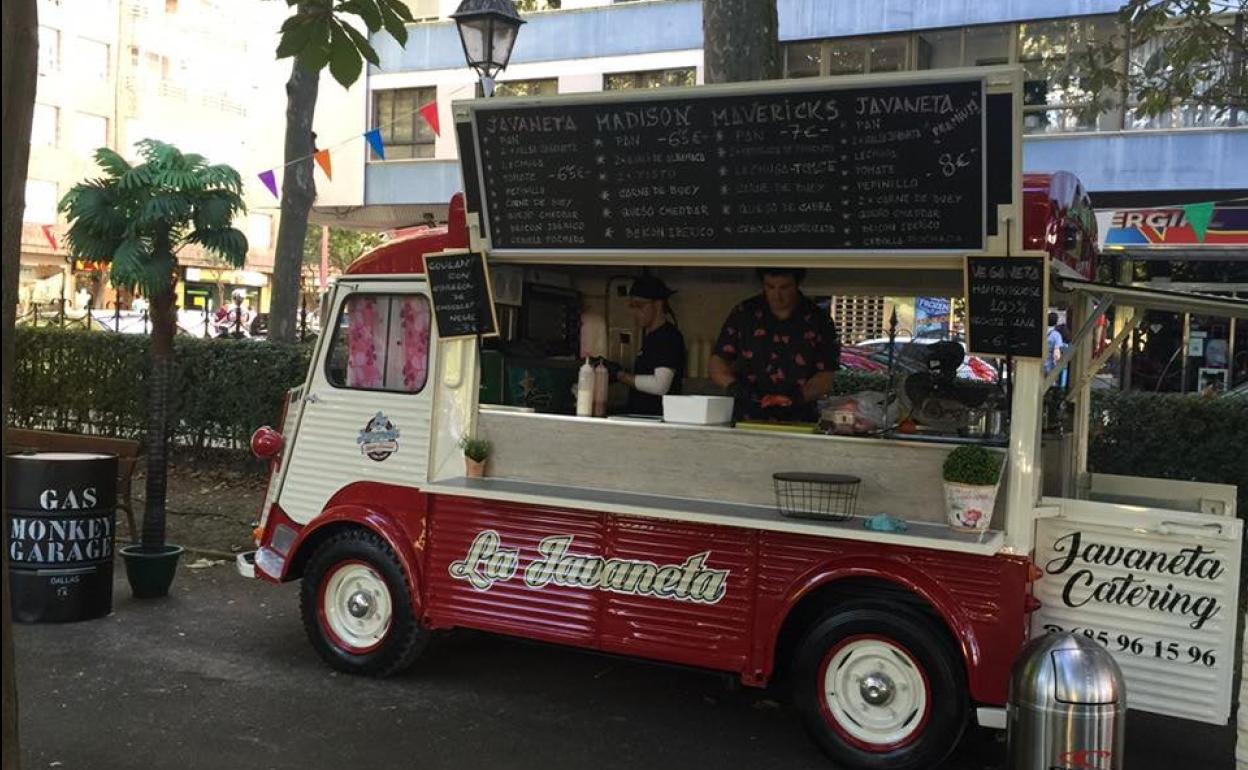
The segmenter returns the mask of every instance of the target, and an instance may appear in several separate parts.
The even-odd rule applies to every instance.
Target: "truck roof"
[[[420,229],[410,234],[390,240],[366,252],[349,265],[343,273],[347,275],[387,274],[421,274],[425,272],[424,255],[457,248],[467,248],[469,244],[463,193],[455,193],[449,204],[447,224],[440,226]]]

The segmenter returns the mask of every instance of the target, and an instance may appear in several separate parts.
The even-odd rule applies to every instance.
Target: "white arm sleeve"
[[[648,394],[660,396],[665,395],[672,385],[675,375],[675,370],[665,367],[658,367],[652,375],[637,375],[634,379],[634,386],[637,390]]]

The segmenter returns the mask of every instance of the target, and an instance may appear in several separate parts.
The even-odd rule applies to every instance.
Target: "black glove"
[[[742,420],[750,410],[754,394],[749,384],[742,379],[737,379],[725,388],[725,395],[734,398],[734,420]]]

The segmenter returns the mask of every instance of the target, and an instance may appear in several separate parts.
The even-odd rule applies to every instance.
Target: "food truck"
[[[355,262],[331,288],[308,379],[290,393],[281,426],[257,430],[252,449],[273,464],[254,551],[239,557],[240,573],[276,583],[302,580],[302,619],[312,646],[335,670],[390,675],[413,664],[433,632],[461,627],[730,673],[752,688],[787,680],[793,708],[815,741],[839,767],[928,768],[949,755],[969,723],[1005,727],[1008,673],[1028,637],[1057,629],[1085,634],[1110,648],[1126,673],[1131,706],[1215,723],[1229,718],[1241,530],[1234,486],[1091,474],[1087,469],[1091,376],[1100,366],[1088,341],[1113,306],[1113,351],[1145,307],[1211,309],[1245,318],[1248,303],[1098,284],[1085,194],[1069,173],[1022,181],[1020,140],[1022,80],[1012,68],[455,103],[465,188],[451,203],[447,225],[382,245]],[[622,317],[628,282],[645,271],[669,281],[690,352],[685,393],[710,392],[704,363],[726,311],[760,288],[753,269],[768,265],[805,267],[807,294],[965,296],[968,351],[1000,358],[1005,376],[988,385],[1009,417],[993,431],[968,431],[967,403],[982,403],[985,393],[947,382],[933,411],[912,388],[904,407],[930,415],[905,432],[885,406],[886,423],[857,431],[796,424],[696,424],[628,415],[578,417],[555,395],[530,402],[542,355],[575,372],[586,353],[630,361],[638,333]],[[980,445],[1004,462],[998,491],[978,529],[950,527],[941,467],[955,447]],[[777,510],[781,482],[824,484],[831,474],[855,487],[855,507],[838,515],[788,516]],[[1048,372],[1041,360],[1048,307],[1063,307],[1075,334],[1074,353]],[[470,437],[492,444],[485,477],[467,477],[462,445]],[[498,350],[511,377],[486,404],[486,367]],[[1064,370],[1070,386],[1051,390]]]

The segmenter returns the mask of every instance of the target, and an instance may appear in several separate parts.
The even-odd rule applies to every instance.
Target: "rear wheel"
[[[813,738],[830,757],[846,767],[876,770],[915,770],[934,767],[946,758],[959,741],[967,721],[969,702],[960,661],[943,634],[926,618],[900,607],[884,607],[878,604],[842,605],[815,623],[798,647],[791,685],[796,707]]]
[[[336,534],[316,549],[306,569],[301,588],[301,610],[305,630],[314,648],[332,667],[348,673],[387,676],[407,668],[423,650],[429,635],[416,617],[410,598],[410,591],[399,560],[383,539],[371,532],[354,530]]]

